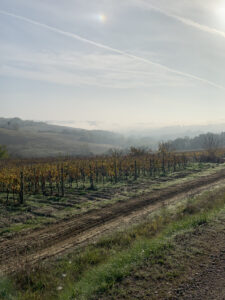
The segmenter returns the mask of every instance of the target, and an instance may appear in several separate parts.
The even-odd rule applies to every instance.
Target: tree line
[[[205,134],[201,134],[193,138],[186,137],[182,138],[178,138],[174,140],[170,140],[165,143],[167,148],[171,150],[181,151],[208,150],[225,147],[225,132],[223,132],[219,134],[211,133],[210,132]]]

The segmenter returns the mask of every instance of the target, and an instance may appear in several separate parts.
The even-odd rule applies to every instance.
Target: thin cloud
[[[162,9],[152,5],[143,0],[141,0],[145,5],[145,7],[147,7],[152,10],[156,11],[166,16],[174,19],[188,26],[190,26],[202,31],[212,34],[220,36],[224,38],[225,38],[225,32],[218,30],[214,28],[209,27],[205,25],[203,25],[190,19],[184,18],[166,11]]]
[[[186,80],[173,74],[166,72],[161,72],[160,68],[152,67],[150,69],[148,65],[135,60],[131,65],[129,57],[107,52],[103,54],[98,53],[86,54],[78,52],[48,52],[38,52],[24,51],[24,49],[15,48],[10,46],[2,47],[5,48],[0,51],[0,65],[2,63],[0,74],[8,76],[49,82],[63,85],[78,86],[87,85],[100,87],[125,89],[138,87],[147,88],[154,86],[162,86],[175,87],[188,86]]]
[[[15,18],[46,29],[53,32],[72,38],[82,42],[87,43],[99,48],[119,54],[126,56],[134,60],[140,61],[147,64],[158,67],[165,71],[173,73],[177,75],[185,77],[194,80],[196,80],[214,87],[217,88],[225,90],[225,87],[224,87],[206,79],[187,73],[173,69],[158,63],[153,62],[145,58],[134,55],[112,47],[106,45],[101,43],[96,42],[70,32],[64,31],[55,27],[44,24],[22,16],[10,13],[6,11],[0,10],[1,14]]]

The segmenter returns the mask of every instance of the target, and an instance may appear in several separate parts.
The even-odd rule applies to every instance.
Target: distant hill
[[[6,145],[9,152],[12,156],[21,157],[39,157],[65,155],[80,155],[101,154],[107,152],[110,148],[121,147],[124,145],[124,138],[122,135],[107,131],[97,130],[91,130],[77,129],[63,126],[51,125],[43,122],[25,121],[18,118],[0,118],[0,144]]]
[[[11,156],[16,157],[40,157],[66,155],[74,156],[83,155],[95,155],[107,153],[112,148],[126,149],[132,146],[140,147],[145,146],[155,150],[158,148],[158,143],[162,141],[170,141],[171,147],[177,150],[188,150],[201,149],[204,136],[208,131],[216,133],[224,131],[225,124],[202,126],[178,126],[153,129],[138,129],[131,131],[125,135],[113,132],[101,130],[88,130],[63,126],[48,124],[44,122],[26,121],[16,118],[0,118],[0,145],[6,145]],[[221,146],[225,146],[225,139],[223,133],[218,138]]]

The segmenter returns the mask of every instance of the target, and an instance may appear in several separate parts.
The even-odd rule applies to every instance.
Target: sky
[[[54,123],[90,129],[107,129],[118,130],[122,128],[153,127],[176,125],[219,123],[225,122],[225,0],[53,0],[0,0],[0,117],[19,117],[23,119],[48,121]]]

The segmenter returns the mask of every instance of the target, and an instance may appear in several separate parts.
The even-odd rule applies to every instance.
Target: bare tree
[[[111,148],[113,149],[109,149],[107,154],[115,158],[119,158],[122,157],[124,153],[123,150],[115,148]]]
[[[161,153],[167,153],[173,151],[173,148],[171,142],[167,141],[169,142],[160,142],[158,145],[158,151]]]
[[[135,157],[136,157],[140,156],[145,155],[151,152],[151,150],[146,147],[130,147],[129,151],[129,155]]]
[[[215,158],[215,156],[216,152],[220,145],[220,141],[217,135],[212,133],[208,133],[204,135],[203,144],[203,148],[208,152],[209,156],[211,159]]]

